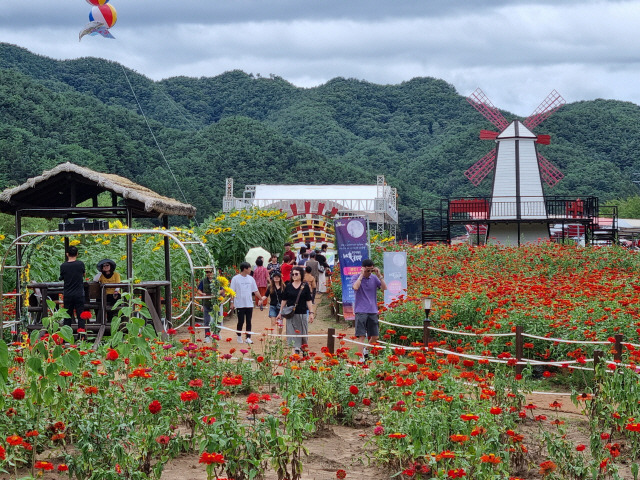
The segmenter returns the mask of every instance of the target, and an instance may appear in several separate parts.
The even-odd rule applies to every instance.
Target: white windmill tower
[[[495,168],[491,205],[488,217],[487,241],[507,245],[516,245],[549,239],[549,222],[542,185],[543,180],[552,187],[565,176],[537,151],[537,144],[550,144],[550,135],[537,135],[531,131],[566,102],[554,89],[529,117],[523,121],[515,120],[509,123],[481,90],[477,89],[472,95],[467,98],[468,102],[488,119],[500,132],[481,130],[479,139],[496,141],[496,147],[466,171],[465,176],[476,186]]]

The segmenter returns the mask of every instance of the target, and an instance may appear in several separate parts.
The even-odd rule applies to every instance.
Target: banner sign
[[[384,301],[386,307],[401,295],[407,295],[407,273],[406,252],[383,252],[384,274],[387,288],[384,292]]]
[[[342,284],[342,291],[343,313],[345,320],[355,320],[354,307],[355,295],[352,286],[362,268],[362,261],[369,258],[368,243],[367,221],[365,218],[352,217],[336,219],[334,223],[335,227],[336,239]]]

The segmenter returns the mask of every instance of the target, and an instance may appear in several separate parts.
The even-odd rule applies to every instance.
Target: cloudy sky
[[[451,0],[111,0],[119,15],[112,32],[116,40],[88,36],[78,43],[78,33],[87,22],[90,6],[83,0],[0,0],[0,41],[20,45],[36,53],[60,59],[94,56],[114,60],[155,80],[178,75],[214,76],[234,68],[265,76],[276,74],[299,86],[312,87],[338,76],[361,79],[382,84],[395,84],[420,76],[438,77],[454,85],[460,94],[467,95],[480,86],[496,106],[526,117],[552,89],[557,89],[568,102],[600,98],[626,100],[640,105],[640,0],[618,1],[590,0],[531,0],[525,1]]]

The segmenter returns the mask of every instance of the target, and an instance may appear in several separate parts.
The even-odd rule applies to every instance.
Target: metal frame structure
[[[165,237],[165,245],[167,249],[170,240],[176,243],[186,256],[190,268],[191,296],[189,305],[190,313],[188,320],[193,327],[195,323],[195,299],[206,298],[195,296],[196,287],[195,283],[196,279],[195,274],[196,270],[203,270],[206,265],[194,265],[191,254],[187,245],[199,244],[206,253],[208,264],[215,269],[213,258],[208,248],[198,239],[187,232],[147,229],[116,229],[112,230],[103,230],[68,232],[53,231],[45,232],[32,232],[19,235],[9,246],[4,254],[0,263],[0,337],[4,328],[4,310],[5,298],[17,297],[16,310],[16,320],[22,320],[22,312],[20,299],[23,295],[20,282],[16,286],[16,293],[4,293],[4,273],[8,271],[24,268],[23,264],[7,265],[7,259],[13,249],[17,250],[32,244],[33,240],[48,236],[65,236],[63,237],[82,235],[135,235],[139,234],[146,235],[161,235]],[[165,292],[165,323],[171,322],[173,318],[171,314],[171,287],[169,286]],[[177,237],[177,233],[190,236],[194,239],[184,242]],[[129,275],[130,281],[133,277],[132,271]],[[131,289],[135,288],[135,284],[131,284]],[[169,260],[168,255],[164,261]],[[170,282],[170,276],[166,279]]]
[[[223,211],[227,212],[233,209],[254,208],[272,208],[287,212],[294,217],[303,213],[330,216],[365,216],[371,223],[375,223],[377,233],[381,233],[385,230],[389,230],[392,235],[396,235],[398,221],[397,198],[397,189],[387,185],[384,175],[377,175],[375,198],[365,199],[359,198],[340,198],[308,199],[301,195],[298,199],[272,198],[256,198],[257,185],[246,185],[241,199],[233,196],[233,178],[227,178],[225,195],[223,199]],[[290,187],[304,188],[304,185],[293,185]],[[319,187],[316,185],[309,185],[308,187]],[[332,186],[327,186],[328,191]]]
[[[472,225],[476,227],[477,243],[480,244],[480,227],[492,224],[542,223],[548,226],[559,226],[560,230],[559,240],[563,241],[569,237],[567,233],[569,227],[577,225],[583,227],[585,234],[585,243],[605,242],[618,243],[618,217],[617,206],[600,205],[598,197],[588,197],[580,198],[561,196],[546,196],[543,201],[521,202],[521,207],[533,212],[538,211],[546,211],[545,219],[526,220],[508,219],[491,219],[492,213],[497,210],[513,211],[517,202],[504,202],[494,197],[485,197],[464,197],[440,200],[440,209],[422,209],[422,243],[441,242],[451,242],[452,227],[459,225]],[[604,226],[599,223],[602,218],[611,219],[611,225]]]

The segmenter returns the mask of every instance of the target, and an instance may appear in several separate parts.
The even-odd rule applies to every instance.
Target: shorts
[[[269,313],[268,316],[271,317],[277,317],[278,315],[280,310],[280,306],[276,305],[270,305],[269,309]]]
[[[379,332],[378,313],[355,313],[355,337],[375,337],[379,336]]]

